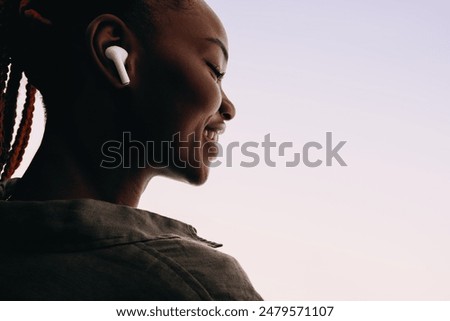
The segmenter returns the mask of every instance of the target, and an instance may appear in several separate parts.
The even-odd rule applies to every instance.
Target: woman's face
[[[160,174],[184,180],[194,184],[201,184],[205,182],[209,171],[208,164],[217,154],[217,141],[225,129],[225,121],[232,120],[236,111],[222,89],[222,77],[226,70],[228,58],[228,49],[226,32],[217,16],[203,1],[194,1],[190,8],[177,10],[165,9],[155,24],[155,32],[149,33],[143,53],[136,72],[138,78],[137,85],[133,87],[133,96],[136,100],[134,113],[135,121],[134,132],[138,133],[139,139],[152,143],[154,148],[147,149],[149,161],[167,163],[168,167],[161,166],[158,170]]]

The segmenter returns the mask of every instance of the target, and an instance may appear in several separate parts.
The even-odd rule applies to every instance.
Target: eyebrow
[[[220,39],[216,38],[206,38],[206,40],[215,44],[219,46],[222,50],[226,60],[227,62],[229,58],[229,54],[227,49],[223,42]]]

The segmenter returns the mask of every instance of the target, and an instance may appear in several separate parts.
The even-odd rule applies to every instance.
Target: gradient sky
[[[142,197],[140,207],[195,225],[201,236],[225,244],[223,251],[236,257],[242,264],[259,292],[269,300],[450,300],[450,170],[450,107],[450,1],[412,1],[400,0],[357,1],[249,0],[243,1],[209,0],[210,4],[222,19],[228,32],[231,58],[224,86],[237,108],[237,116],[222,139],[223,146],[230,142],[262,141],[269,132],[276,143],[292,142],[299,153],[306,142],[315,141],[324,144],[326,132],[332,132],[336,141],[348,141],[340,154],[349,166],[286,168],[284,158],[276,158],[278,165],[275,169],[264,165],[249,169],[238,166],[242,156],[236,155],[234,167],[220,167],[213,170],[209,182],[200,188],[164,179],[155,179]],[[18,176],[22,174],[38,145],[42,134],[43,116],[40,109],[35,122],[32,141]],[[169,197],[175,193],[180,196],[176,203]],[[312,153],[313,157],[323,157],[323,152]]]

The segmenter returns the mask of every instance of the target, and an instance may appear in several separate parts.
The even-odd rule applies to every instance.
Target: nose
[[[220,108],[219,111],[222,117],[225,121],[229,121],[233,119],[234,118],[236,114],[236,110],[234,105],[228,98],[224,92],[222,92],[222,103]]]

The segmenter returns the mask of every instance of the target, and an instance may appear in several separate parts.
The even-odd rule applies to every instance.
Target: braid
[[[34,107],[36,90],[32,85],[28,83],[26,87],[27,91],[26,97],[26,101],[23,109],[21,122],[15,138],[14,144],[10,152],[7,164],[2,175],[2,180],[11,178],[11,177],[15,171],[19,166],[23,158],[23,156],[29,140],[33,118]]]
[[[10,49],[7,42],[3,40],[0,50],[0,166],[1,180],[9,179],[20,164],[30,135],[32,119],[34,109],[35,95],[36,90],[28,83],[27,88],[26,101],[23,112],[21,123],[16,136],[13,148],[11,150],[12,141],[14,134],[14,130],[17,113],[17,103],[21,81],[23,74],[23,70],[15,63],[10,54]],[[10,22],[12,13],[7,10],[13,7],[14,1],[0,0],[0,33],[2,39],[6,39],[6,35],[12,31],[8,29]]]

